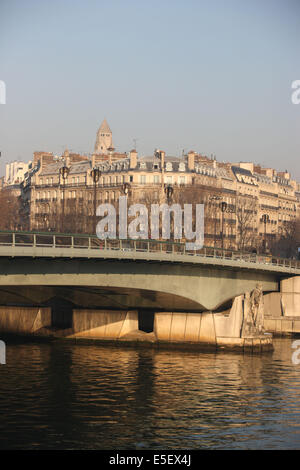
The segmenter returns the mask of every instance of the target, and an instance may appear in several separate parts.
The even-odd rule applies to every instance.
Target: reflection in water
[[[272,354],[247,356],[225,353],[202,353],[145,349],[116,348],[107,346],[83,345],[58,341],[43,343],[15,341],[7,343],[7,365],[0,365],[0,449],[7,449],[213,449],[222,448],[247,449],[270,448],[300,448],[299,420],[300,406],[300,365],[291,364],[291,339],[274,340],[275,350]]]

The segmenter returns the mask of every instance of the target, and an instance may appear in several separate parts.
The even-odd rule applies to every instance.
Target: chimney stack
[[[130,169],[133,169],[137,167],[137,151],[134,149],[129,152],[130,160]]]
[[[189,170],[193,171],[195,168],[195,153],[194,151],[190,151],[188,154],[188,166]]]

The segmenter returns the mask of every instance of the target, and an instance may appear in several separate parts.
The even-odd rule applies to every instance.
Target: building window
[[[158,175],[154,175],[154,176],[153,180],[154,184],[158,184],[160,181],[160,176]]]
[[[146,182],[146,175],[140,175],[140,184],[145,184]]]

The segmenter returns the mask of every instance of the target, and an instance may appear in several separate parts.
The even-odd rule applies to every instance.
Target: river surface
[[[292,339],[274,339],[275,352],[262,355],[246,355],[226,353],[202,353],[145,349],[135,349],[98,345],[80,345],[63,341],[37,342],[15,339],[7,341],[6,365],[0,365],[0,449],[96,449],[100,450],[133,449],[146,450],[191,449],[300,449],[300,366],[292,363]]]

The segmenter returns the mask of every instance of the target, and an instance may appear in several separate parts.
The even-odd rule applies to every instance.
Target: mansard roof
[[[69,167],[70,171],[69,170],[69,174],[76,174],[81,173],[87,171],[90,167],[91,166],[90,161],[86,160],[84,160],[84,161],[72,163]],[[66,164],[62,160],[54,163],[48,164],[48,165],[44,167],[39,176],[44,176],[57,174],[58,173],[60,168]]]

